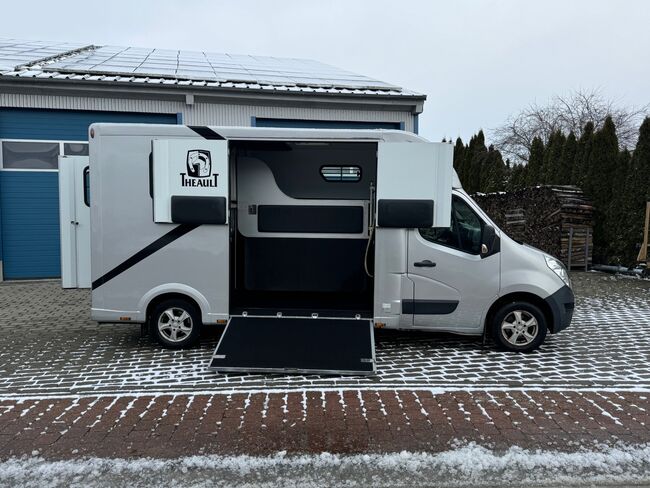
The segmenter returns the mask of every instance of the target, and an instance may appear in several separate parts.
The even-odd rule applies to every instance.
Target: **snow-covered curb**
[[[0,462],[0,485],[49,487],[58,486],[187,486],[302,487],[338,486],[349,487],[372,486],[488,486],[508,484],[518,486],[574,486],[619,483],[650,483],[650,444],[639,446],[596,446],[591,450],[564,452],[539,450],[532,451],[514,447],[500,453],[472,443],[452,450],[435,454],[406,452],[387,454],[335,455],[326,453],[315,455],[291,455],[281,452],[268,457],[238,456],[194,456],[171,459],[109,459],[95,458],[58,461],[48,461],[38,457],[15,458]]]
[[[544,385],[516,386],[505,386],[496,384],[458,385],[449,384],[442,387],[432,387],[425,384],[413,384],[406,386],[402,384],[390,385],[378,384],[376,385],[355,385],[329,386],[260,388],[246,387],[225,389],[201,390],[182,390],[178,389],[158,390],[150,390],[103,392],[86,392],[78,394],[34,394],[28,393],[0,394],[0,401],[15,401],[19,402],[69,399],[76,400],[87,398],[136,398],[140,397],[222,395],[247,394],[274,394],[322,392],[366,391],[415,391],[430,392],[433,396],[453,392],[529,392],[576,392],[583,393],[587,392],[606,393],[650,393],[650,385],[620,386],[566,386],[554,384]]]

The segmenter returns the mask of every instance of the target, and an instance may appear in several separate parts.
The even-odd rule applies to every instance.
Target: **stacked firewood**
[[[474,195],[475,199],[494,222],[512,238],[527,243],[561,259],[564,263],[574,268],[584,268],[586,255],[587,265],[591,265],[593,226],[593,206],[584,196],[581,190],[574,186],[539,186],[512,191]]]

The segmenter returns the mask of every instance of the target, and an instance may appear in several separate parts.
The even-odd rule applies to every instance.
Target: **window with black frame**
[[[420,228],[419,231],[423,238],[431,242],[460,250],[467,253],[476,255],[480,254],[481,248],[482,235],[484,223],[465,201],[457,196],[452,196],[451,226],[447,228]]]

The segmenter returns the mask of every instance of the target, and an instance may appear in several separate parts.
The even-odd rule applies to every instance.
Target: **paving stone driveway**
[[[164,350],[140,334],[139,327],[131,325],[98,325],[89,319],[89,290],[62,290],[58,282],[39,282],[0,284],[0,332],[3,338],[0,353],[0,396],[47,396],[102,394],[133,394],[159,392],[211,393],[262,390],[387,389],[478,388],[483,389],[508,387],[568,389],[583,388],[650,389],[650,281],[616,278],[596,273],[578,273],[573,275],[578,300],[573,325],[561,334],[550,336],[541,351],[526,355],[499,352],[490,346],[483,348],[477,339],[430,333],[376,331],[378,375],[368,378],[309,377],[278,375],[220,375],[205,369],[221,332],[218,328],[207,331],[198,347],[184,351]]]

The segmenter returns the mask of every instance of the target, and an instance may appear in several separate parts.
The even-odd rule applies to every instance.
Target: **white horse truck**
[[[547,336],[569,326],[575,301],[566,269],[556,258],[508,238],[462,189],[452,166],[453,148],[403,131],[283,129],[122,124],[95,124],[90,127],[90,204],[92,319],[102,323],[144,323],[163,346],[179,349],[196,343],[202,326],[226,325],[209,367],[220,372],[236,371],[371,374],[375,371],[373,328],[442,331],[466,335],[489,334],[500,348],[524,352],[536,349]]]

